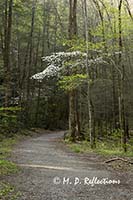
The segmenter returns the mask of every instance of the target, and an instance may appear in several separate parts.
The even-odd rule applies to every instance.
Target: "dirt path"
[[[9,177],[8,181],[13,183],[16,187],[23,195],[18,200],[133,200],[133,194],[131,191],[132,186],[131,181],[132,178],[130,173],[122,174],[117,173],[109,171],[99,162],[92,156],[85,158],[85,156],[81,154],[76,154],[69,151],[59,143],[59,139],[62,138],[63,134],[62,132],[55,133],[45,134],[35,138],[31,138],[26,141],[21,142],[15,149],[13,153],[13,159],[22,169],[20,173],[16,176]],[[97,181],[104,178],[108,178],[108,180],[120,180],[120,184],[112,184],[108,185],[100,184],[96,184],[92,186],[88,179]],[[53,178],[58,177],[60,178]]]

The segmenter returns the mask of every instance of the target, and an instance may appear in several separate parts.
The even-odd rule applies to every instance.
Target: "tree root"
[[[116,157],[117,158],[113,158],[103,162],[105,163],[109,163],[113,161],[120,160],[126,162],[130,164],[133,164],[133,162],[122,158]]]

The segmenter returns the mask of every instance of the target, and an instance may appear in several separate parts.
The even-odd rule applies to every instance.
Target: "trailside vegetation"
[[[132,5],[130,0],[121,0],[117,1],[103,0],[94,0],[90,1],[84,0],[28,0],[1,0],[0,3],[0,140],[11,137],[20,133],[22,129],[35,127],[54,130],[55,129],[67,130],[65,136],[68,142],[79,142],[83,141],[82,147],[87,147],[101,151],[105,149],[116,149],[128,156],[132,150],[133,120],[133,64],[132,44],[133,38],[133,24]]]

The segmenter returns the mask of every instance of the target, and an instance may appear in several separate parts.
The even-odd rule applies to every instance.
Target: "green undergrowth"
[[[2,135],[4,134],[0,134],[0,200],[16,200],[20,194],[19,192],[15,191],[15,188],[11,185],[5,181],[4,180],[5,180],[4,176],[5,178],[8,174],[8,176],[12,174],[15,174],[15,176],[18,171],[19,173],[19,167],[14,163],[10,161],[11,154],[12,150],[16,143],[27,136],[31,136],[31,133],[28,131],[23,131],[23,132],[15,134],[14,136],[9,138],[4,136]],[[3,180],[4,182],[3,184]]]
[[[20,192],[17,192],[13,186],[8,183],[1,183],[0,186],[0,200],[17,200],[20,195]]]
[[[85,141],[84,141],[73,143],[68,139],[66,139],[65,142],[74,152],[79,153],[86,153],[93,152],[91,148],[90,147],[89,142]]]
[[[18,172],[18,167],[13,163],[9,161],[2,159],[4,160],[0,160],[0,175],[5,175]]]
[[[12,138],[7,138],[3,139],[0,143],[0,175],[6,175],[12,173],[16,173],[17,171],[17,166],[13,163],[10,161],[8,161],[8,158],[10,158],[10,155],[13,147],[16,143],[17,142],[19,137],[15,136]]]
[[[114,156],[129,157],[133,157],[133,141],[130,141],[127,145],[127,152],[125,153],[124,154],[122,146],[116,141],[116,142],[110,140],[110,141],[105,142],[101,141],[97,141],[96,143],[96,147],[95,149],[91,149],[90,144],[88,141],[78,141],[75,143],[70,142],[69,139],[66,139],[65,142],[72,150],[73,151],[77,153],[92,153],[92,152],[105,156]]]
[[[95,149],[95,153],[96,152],[102,155],[113,156],[129,157],[133,157],[133,150],[132,146],[128,145],[127,144],[127,149],[128,149],[126,153],[124,152],[122,147],[120,146],[115,146],[115,144],[113,144],[111,145],[106,142],[100,142],[97,144],[97,148]]]
[[[20,136],[15,135],[14,137],[10,138],[6,138],[1,139],[0,144],[0,178],[4,176],[17,173],[19,170],[19,169],[16,165],[16,164],[10,161],[9,161],[12,150],[12,149],[18,140],[19,140]],[[14,187],[13,187],[8,183],[1,181],[0,182],[0,200],[16,200],[18,196],[19,193],[15,191]],[[2,136],[0,137],[2,138]],[[1,179],[3,180],[3,178]]]
[[[35,136],[40,133],[36,130],[32,129],[34,130],[21,130],[23,131],[16,133],[18,134],[12,134],[11,133],[10,138],[7,133],[5,134],[0,134],[0,200],[17,200],[20,195],[20,192],[17,192],[15,188],[6,181],[6,177],[12,174],[16,175],[17,172],[19,172],[19,167],[14,163],[10,161],[11,154],[14,146],[18,143],[18,141],[25,139],[29,137]],[[12,135],[14,136],[11,136]]]
[[[9,137],[3,137],[2,133],[1,135],[0,133],[0,175],[6,175],[12,173],[16,173],[18,170],[18,168],[15,163],[14,163],[10,161],[8,160],[10,160],[10,156],[13,148],[16,143],[21,140],[27,137],[31,137],[32,136],[34,132],[28,130],[25,130],[21,131],[22,132],[16,134],[12,137],[8,138]]]

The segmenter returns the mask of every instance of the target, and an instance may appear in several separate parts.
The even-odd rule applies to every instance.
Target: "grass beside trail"
[[[19,170],[18,166],[14,163],[10,161],[11,153],[13,148],[17,142],[23,139],[28,137],[35,136],[42,133],[43,131],[38,129],[35,129],[31,130],[24,130],[10,138],[4,138],[4,137],[1,133],[0,136],[0,200],[17,200],[19,195],[21,195],[20,192],[16,191],[16,189],[10,184],[6,182],[4,177],[8,176],[12,174],[15,174],[20,171]]]
[[[17,173],[19,170],[15,163],[12,162],[8,160],[10,157],[12,150],[13,146],[15,145],[18,140],[20,136],[15,136],[12,138],[6,138],[1,140],[0,143],[0,179],[4,176]],[[19,194],[19,192],[15,191],[15,188],[11,185],[3,180],[5,179],[3,177],[1,182],[0,180],[0,200],[16,200]]]
[[[15,188],[4,180],[4,176],[5,178],[7,174],[8,175],[15,174],[20,171],[19,170],[18,166],[14,163],[10,161],[10,158],[12,150],[15,144],[20,140],[26,137],[27,136],[33,136],[31,135],[35,132],[27,131],[28,130],[24,131],[23,132],[13,136],[14,137],[8,138],[3,138],[3,135],[0,134],[0,200],[14,200],[18,199],[18,196],[20,196],[20,192],[16,191]]]
[[[0,186],[0,200],[17,200],[20,195],[20,192],[15,191],[15,188],[9,184],[7,183],[1,183]]]
[[[132,159],[133,157],[133,140],[128,143],[127,148],[128,149],[127,153],[124,153],[122,148],[118,142],[114,141],[102,142],[103,141],[97,142],[96,147],[95,149],[91,149],[90,145],[88,141],[78,141],[77,143],[73,143],[71,142],[67,139],[65,142],[70,149],[74,152],[79,153],[88,153],[88,155],[92,153],[96,153],[97,155],[101,155],[102,161],[103,159],[106,160],[104,161],[109,160],[112,161],[107,164],[107,167],[115,170],[124,171],[133,171],[133,165],[130,163],[133,163]],[[117,158],[115,159],[111,159],[115,157]]]
[[[0,175],[6,175],[12,173],[16,173],[18,170],[17,166],[13,163],[7,160],[10,156],[13,146],[15,145],[18,140],[18,137],[16,136],[12,138],[7,138],[3,139],[0,143]]]
[[[8,138],[3,138],[3,137],[0,133],[0,176],[3,175],[7,175],[11,173],[16,173],[18,170],[18,168],[15,163],[13,163],[10,161],[9,160],[12,150],[15,144],[20,140],[26,137],[30,137],[37,134],[37,133],[34,132],[36,131],[23,130],[23,132],[17,134],[10,138],[6,137]]]
[[[116,142],[112,141],[104,142],[100,141],[102,142],[98,142],[96,143],[96,147],[95,149],[91,149],[90,144],[88,141],[80,141],[76,143],[74,143],[70,142],[67,138],[67,140],[65,140],[65,142],[74,152],[79,153],[88,153],[93,152],[97,153],[101,155],[108,156],[112,156],[129,157],[133,157],[133,140],[129,142],[129,144],[127,146],[127,151],[128,152],[124,153],[122,148],[120,144]]]

